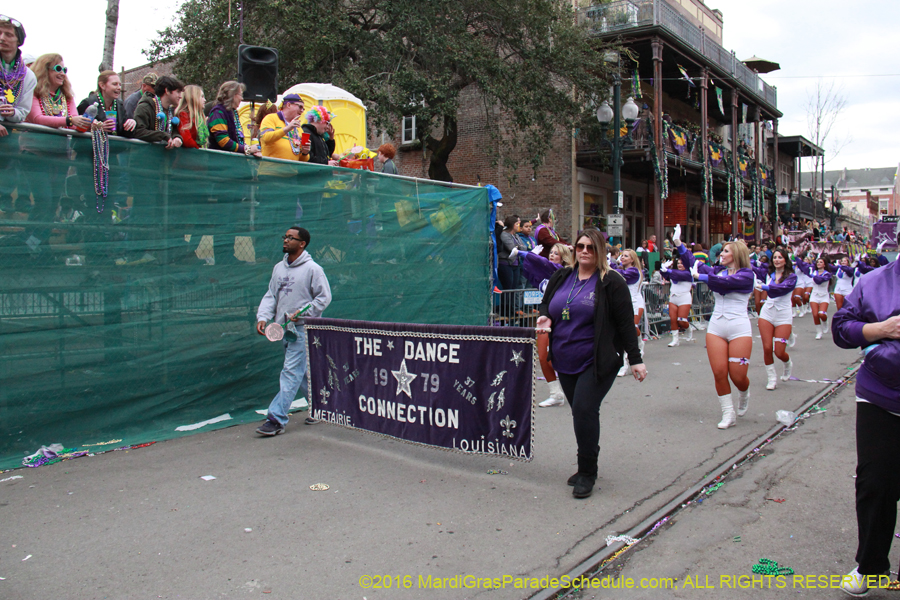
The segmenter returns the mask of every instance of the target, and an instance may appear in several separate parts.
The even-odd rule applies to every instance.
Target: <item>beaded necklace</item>
[[[56,92],[52,96],[48,94],[43,96],[39,101],[41,106],[42,112],[45,116],[57,116],[68,117],[68,104],[67,99],[62,93],[62,89],[58,88]]]
[[[109,164],[109,154],[110,150],[108,134],[104,129],[96,129],[91,132],[92,140],[93,156],[94,162],[93,167],[94,185],[96,198],[95,205],[98,214],[102,214],[105,210],[105,203],[108,192]]]
[[[293,129],[285,134],[290,144],[292,152],[296,155],[300,155],[301,145],[301,137],[297,134],[297,129]],[[288,123],[280,110],[278,113],[279,118],[286,124]]]
[[[0,94],[3,94],[7,103],[14,105],[18,97],[27,72],[24,62],[21,57],[21,51],[18,51],[15,59],[8,66],[4,63],[0,68]]]
[[[565,306],[562,312],[562,320],[569,320],[570,318],[569,304],[580,294],[589,282],[593,279],[594,275],[586,279],[577,292],[574,290],[579,280],[577,272],[576,270],[572,287],[569,292]]]
[[[173,122],[172,113],[174,108],[171,106],[164,112],[161,101],[158,97],[154,96],[154,100],[157,111],[156,117],[155,128],[158,131],[162,131],[171,134]]]
[[[245,138],[240,119],[237,109],[233,109],[233,114],[236,131],[237,140],[240,145],[244,145]]]

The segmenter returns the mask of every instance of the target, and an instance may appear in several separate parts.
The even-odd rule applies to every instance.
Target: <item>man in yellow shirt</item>
[[[263,157],[277,158],[287,160],[309,161],[310,144],[303,145],[300,117],[304,108],[303,100],[296,94],[289,94],[283,98],[282,110],[266,116],[261,123],[259,137],[261,144]],[[266,170],[262,164],[259,174],[285,175],[289,174],[270,169]],[[295,171],[290,169],[290,175]]]

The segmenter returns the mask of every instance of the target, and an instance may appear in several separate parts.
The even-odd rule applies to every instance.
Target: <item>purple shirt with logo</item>
[[[557,289],[549,305],[549,312],[552,323],[553,333],[552,341],[553,367],[557,372],[573,375],[583,372],[593,363],[595,290],[597,283],[597,273],[593,274],[588,280],[579,281],[576,268]],[[569,319],[564,321],[561,314],[568,305]]]

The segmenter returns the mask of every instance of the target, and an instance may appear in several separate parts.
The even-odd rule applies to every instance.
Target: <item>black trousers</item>
[[[856,486],[856,504],[859,544],[856,558],[859,573],[866,575],[880,574],[889,570],[889,554],[897,517],[897,504],[900,499],[900,418],[873,404],[858,401],[856,427],[858,460]]]
[[[616,371],[598,381],[594,376],[592,364],[584,371],[576,375],[559,373],[558,377],[563,391],[572,409],[573,423],[579,456],[596,458],[599,454],[599,438],[600,432],[599,413],[600,405],[616,379]]]

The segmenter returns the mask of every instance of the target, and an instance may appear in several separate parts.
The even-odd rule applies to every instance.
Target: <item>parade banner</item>
[[[306,320],[312,417],[331,424],[367,431],[413,443],[473,454],[494,455],[528,461],[532,459],[534,389],[535,385],[535,332],[533,328],[400,324],[318,318]]]
[[[880,243],[884,248],[893,250],[897,248],[897,230],[898,222],[881,221],[873,224],[871,240],[872,245],[877,247]]]

